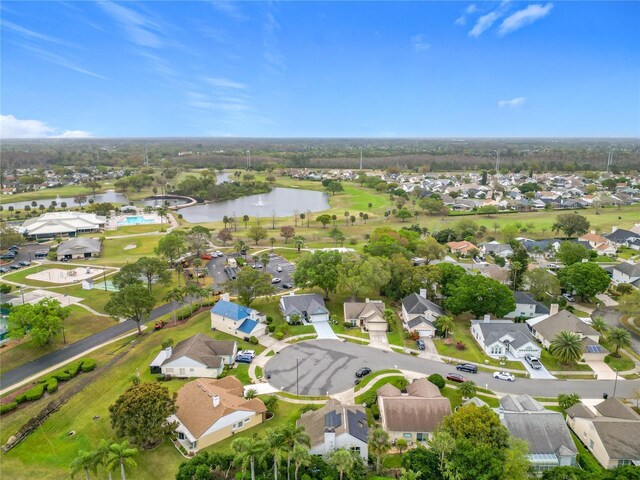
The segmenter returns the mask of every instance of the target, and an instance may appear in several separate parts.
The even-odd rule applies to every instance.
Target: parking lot
[[[4,268],[9,268],[13,265],[17,265],[20,261],[31,261],[35,260],[35,252],[41,250],[48,250],[50,246],[36,243],[27,244],[21,245],[19,250],[16,256],[13,260],[2,260],[2,264],[0,266]]]
[[[284,285],[288,284],[293,285],[293,274],[295,267],[292,263],[280,256],[273,254],[269,254],[269,262],[266,267],[265,271],[270,274],[273,278],[278,278],[282,281],[274,285],[279,291],[285,289]],[[229,269],[225,270],[228,264],[228,258],[237,258],[237,253],[233,253],[220,257],[212,258],[206,265],[209,275],[213,278],[215,287],[217,288],[231,279],[228,273]],[[247,265],[253,266],[253,258],[247,254]],[[258,259],[259,268],[264,268]]]

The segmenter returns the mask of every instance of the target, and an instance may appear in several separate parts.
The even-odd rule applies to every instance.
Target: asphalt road
[[[615,307],[601,307],[592,314],[592,318],[597,316],[601,316],[610,327],[620,327],[624,328],[628,330],[620,321],[623,314],[615,310]],[[630,330],[629,331],[631,334],[631,347],[636,353],[640,354],[640,335]]]
[[[265,375],[270,375],[270,383],[275,387],[296,394],[296,364],[298,360],[298,386],[300,395],[323,395],[345,391],[354,385],[356,370],[365,366],[374,370],[391,369],[395,368],[427,374],[438,373],[444,376],[448,373],[456,371],[454,366],[393,352],[382,351],[371,347],[333,340],[318,340],[294,344],[272,357],[264,368]],[[613,394],[615,381],[595,380],[553,380],[517,378],[515,382],[510,382],[494,379],[490,373],[463,374],[481,387],[487,386],[491,390],[502,393],[525,394],[541,397],[555,397],[561,393],[577,393],[583,398],[602,398],[603,393]],[[634,390],[640,388],[640,380],[618,380],[616,390],[616,396],[630,398]]]
[[[66,361],[88,350],[137,328],[136,322],[130,321],[125,321],[71,344],[66,347],[42,356],[37,359],[22,365],[4,373],[0,377],[0,389],[4,389],[13,385],[40,372],[45,369]],[[169,303],[156,308],[151,313],[149,318],[145,323],[151,322],[160,317],[167,314],[176,309],[176,303]]]

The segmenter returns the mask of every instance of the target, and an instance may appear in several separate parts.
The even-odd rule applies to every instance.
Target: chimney
[[[212,401],[213,407],[217,407],[220,403],[220,397],[217,395],[213,395],[212,397]]]
[[[612,226],[612,233],[616,232],[618,228],[617,226]]]
[[[502,406],[498,408],[498,415],[500,420],[503,420],[504,418],[504,409]]]
[[[170,358],[172,354],[172,347],[170,344],[165,350],[167,354],[167,358]]]
[[[426,294],[427,290],[425,289],[420,289],[419,294],[422,297],[426,299],[427,297],[427,292]]]
[[[590,230],[592,231],[589,233],[594,234],[597,232],[595,230]]]
[[[483,320],[484,323],[490,323],[491,317],[491,315],[489,314],[485,314]]]
[[[554,303],[550,305],[550,311],[549,315],[552,316],[558,313],[559,309],[559,305]]]
[[[258,313],[257,311],[252,309],[250,312],[249,317],[250,319],[254,320],[258,320]]]
[[[370,299],[368,298],[366,298],[365,303],[370,303]]]
[[[226,301],[228,302],[230,301],[230,297],[229,293],[224,293],[220,296],[220,300]]]

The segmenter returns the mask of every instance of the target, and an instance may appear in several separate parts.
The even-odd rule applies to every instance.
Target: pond
[[[294,212],[302,213],[323,211],[330,208],[328,195],[323,192],[291,188],[282,188],[278,187],[266,194],[246,196],[237,199],[214,203],[200,204],[179,210],[185,220],[194,223],[220,221],[224,216],[235,217],[241,217],[245,215],[252,217],[271,218],[273,214],[277,217],[293,216]]]

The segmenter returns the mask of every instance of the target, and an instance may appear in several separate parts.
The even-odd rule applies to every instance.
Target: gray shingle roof
[[[515,291],[514,294],[515,304],[536,305],[535,313],[540,315],[549,314],[549,309],[543,304],[535,300],[531,294],[524,292],[519,291]]]
[[[421,315],[412,319],[407,322],[407,326],[411,329],[412,329],[424,323],[433,327],[433,323],[428,320],[423,316]]]
[[[283,302],[285,315],[298,314],[306,313],[309,315],[321,313],[329,313],[325,305],[324,300],[320,294],[302,294],[300,295],[289,295],[282,297],[281,301]]]
[[[422,314],[426,311],[431,311],[439,315],[443,315],[444,311],[441,307],[427,299],[415,293],[414,293],[402,299],[402,304],[404,308],[408,314]]]
[[[540,321],[531,323],[532,327],[543,337],[548,341],[552,341],[561,331],[569,331],[591,336],[599,336],[599,333],[589,325],[573,314],[565,310],[561,311]]]
[[[615,243],[625,243],[628,239],[633,238],[639,237],[638,234],[628,230],[622,229],[617,229],[616,231],[606,236],[609,240]]]
[[[485,345],[490,345],[500,340],[503,336],[508,335],[515,339],[509,343],[513,348],[518,348],[524,345],[528,342],[535,343],[535,341],[526,325],[522,323],[516,323],[504,321],[490,321],[492,322],[477,321],[477,324],[481,330],[484,338]]]
[[[568,428],[561,413],[545,410],[538,412],[505,412],[502,421],[510,434],[527,442],[529,446],[530,454],[552,453],[556,454],[567,453],[574,455],[578,453]]]
[[[640,277],[640,264],[634,264],[627,262],[623,262],[618,265],[614,266],[613,269],[625,274],[629,275],[631,277]]]
[[[203,334],[197,334],[183,341],[178,343],[172,350],[171,356],[165,359],[163,364],[166,364],[182,357],[186,357],[204,364],[210,368],[217,368],[221,366],[222,362],[221,356],[228,356],[233,355],[236,349],[236,341],[220,341],[214,340]]]
[[[69,255],[87,252],[88,253],[100,253],[101,249],[101,241],[98,239],[81,237],[77,237],[60,243],[57,250],[57,255]]]
[[[338,435],[345,432],[366,443],[368,434],[368,425],[364,407],[352,405],[343,405],[338,401],[334,399],[330,399],[325,406],[317,410],[304,413],[298,420],[296,424],[303,427],[305,431],[310,437],[311,447],[324,443],[325,440],[324,435],[325,429],[332,429]]]

